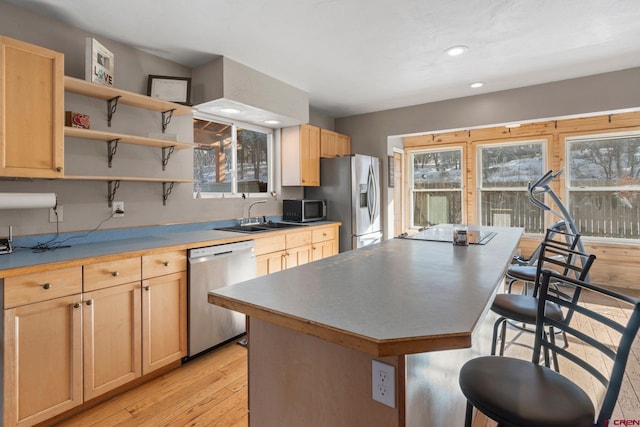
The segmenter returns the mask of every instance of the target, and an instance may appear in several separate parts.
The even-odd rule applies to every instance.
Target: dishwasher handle
[[[220,259],[225,258],[235,253],[247,251],[253,252],[254,242],[252,241],[243,241],[245,242],[240,242],[213,246],[202,248],[193,249],[189,251],[188,257],[189,263],[198,263],[210,261],[216,259]]]

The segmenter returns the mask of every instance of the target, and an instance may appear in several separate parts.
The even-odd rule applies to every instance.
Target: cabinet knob
[[[325,232],[324,231],[322,235],[324,236],[322,237],[325,237],[327,236],[327,233]]]
[[[163,265],[166,267],[168,267],[170,263],[168,262],[170,261],[167,261],[163,262]]]
[[[58,172],[62,172],[63,170],[63,168],[61,167],[56,167],[56,171]]]
[[[150,287],[148,286],[146,286],[144,287],[145,291],[149,291],[150,289]]]
[[[86,305],[90,306],[91,304],[92,306],[92,300],[88,300],[87,302],[86,300]]]
[[[111,272],[111,274],[114,278],[115,277],[119,276],[119,272],[118,271],[115,271]]]
[[[80,306],[80,304],[78,303],[74,303],[73,306],[75,308],[79,308]]]
[[[46,283],[42,285],[43,289],[47,290],[51,288],[51,284],[50,283]]]
[[[315,249],[317,248],[312,246],[312,250],[317,250]]]

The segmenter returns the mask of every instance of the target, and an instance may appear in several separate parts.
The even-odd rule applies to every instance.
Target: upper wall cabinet
[[[64,156],[64,54],[2,36],[0,36],[0,176],[47,178],[58,178],[63,176]]]
[[[320,128],[309,125],[301,125],[282,129],[282,186],[320,186],[320,181],[319,161],[320,155]]]
[[[321,129],[320,140],[320,157],[325,158],[331,158],[338,157],[350,154],[350,136],[341,134],[329,130]]]

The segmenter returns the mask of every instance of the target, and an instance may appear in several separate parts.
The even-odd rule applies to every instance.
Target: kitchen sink
[[[262,227],[272,229],[294,228],[295,227],[303,227],[306,225],[289,223],[279,222],[267,222],[259,225],[256,225],[256,227]]]
[[[269,228],[261,227],[254,225],[237,225],[233,226],[219,228],[216,228],[216,230],[225,231],[237,232],[246,233],[253,233],[266,232],[270,230]]]
[[[226,227],[217,228],[217,230],[226,231],[246,233],[255,233],[266,232],[271,230],[280,229],[292,228],[297,227],[302,227],[305,225],[277,222],[268,222],[266,223],[254,224],[250,224],[242,225],[242,224]]]

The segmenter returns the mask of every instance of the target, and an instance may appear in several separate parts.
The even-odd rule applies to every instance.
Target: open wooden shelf
[[[122,143],[147,146],[156,147],[175,147],[175,149],[183,149],[192,148],[194,144],[183,142],[175,141],[153,138],[110,132],[87,129],[68,127],[64,127],[64,133],[66,137],[81,138],[95,140],[106,142],[117,140]]]
[[[191,107],[150,97],[145,95],[135,93],[111,87],[103,86],[72,77],[65,76],[65,91],[96,98],[108,101],[119,96],[118,103],[124,104],[153,111],[163,112],[173,110],[173,114],[178,115],[190,114],[193,111]]]

